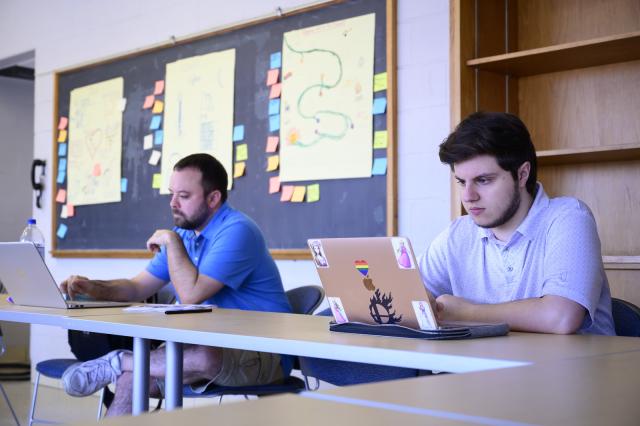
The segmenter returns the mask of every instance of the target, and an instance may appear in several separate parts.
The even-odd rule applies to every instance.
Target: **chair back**
[[[621,299],[612,298],[612,314],[614,322],[616,334],[619,336],[629,336],[640,337],[640,308],[632,303]]]
[[[286,292],[287,297],[292,308],[293,313],[300,314],[305,314],[309,315],[313,313],[318,306],[322,303],[325,294],[322,287],[314,285],[310,285],[306,286],[303,286],[292,289]]]

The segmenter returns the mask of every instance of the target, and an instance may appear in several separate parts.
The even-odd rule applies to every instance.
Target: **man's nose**
[[[465,202],[469,202],[476,201],[478,198],[478,194],[473,184],[467,184],[463,187],[462,192],[462,201]]]

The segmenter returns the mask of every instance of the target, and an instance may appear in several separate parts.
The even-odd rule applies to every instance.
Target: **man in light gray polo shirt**
[[[459,185],[462,203],[468,214],[457,219],[435,239],[420,260],[420,267],[424,283],[436,298],[438,319],[508,323],[511,330],[563,334],[578,333],[615,334],[611,311],[610,290],[604,270],[595,220],[589,208],[581,201],[571,197],[549,198],[536,178],[536,153],[527,128],[518,117],[505,113],[476,113],[463,120],[440,146],[440,160],[450,166]]]

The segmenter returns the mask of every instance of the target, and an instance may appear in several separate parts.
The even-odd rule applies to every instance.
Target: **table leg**
[[[150,348],[150,344],[149,340],[142,338],[134,337],[133,352],[133,393],[132,397],[133,411],[133,415],[138,415],[148,411],[149,401]]]
[[[166,410],[174,410],[182,407],[183,358],[183,347],[182,343],[166,341],[166,361],[165,390]]]

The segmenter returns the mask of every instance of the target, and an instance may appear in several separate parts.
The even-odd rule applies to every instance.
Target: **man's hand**
[[[443,294],[437,297],[436,302],[437,307],[436,316],[439,321],[460,321],[469,320],[471,316],[470,311],[474,305],[474,304],[463,298],[447,294]]]
[[[175,242],[181,242],[178,234],[171,230],[161,229],[155,231],[153,235],[147,240],[146,245],[149,250],[154,253],[159,252],[162,246],[168,246]]]
[[[60,284],[60,288],[63,293],[69,296],[69,298],[73,300],[78,295],[85,294],[91,296],[93,284],[89,278],[82,276],[72,275]]]

